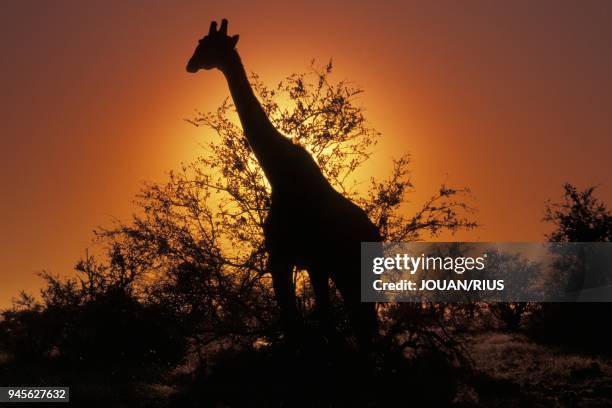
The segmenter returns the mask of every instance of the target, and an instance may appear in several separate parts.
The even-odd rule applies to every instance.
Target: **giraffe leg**
[[[329,278],[327,274],[319,270],[308,271],[311,283],[316,299],[317,312],[320,324],[324,335],[329,339],[330,341],[335,332],[332,316],[330,297]]]
[[[293,279],[293,265],[275,256],[270,255],[269,270],[271,272],[275,296],[280,312],[280,319],[281,327],[289,342],[296,342],[301,334],[301,324],[296,303],[295,289]]]
[[[360,351],[366,354],[371,352],[378,333],[378,321],[376,309],[374,303],[361,302],[360,293],[360,283],[358,277],[350,276],[348,271],[341,271],[334,280],[337,287],[341,294],[351,319],[356,337],[359,345]]]

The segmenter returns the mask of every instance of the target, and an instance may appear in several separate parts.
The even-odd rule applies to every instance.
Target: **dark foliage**
[[[570,184],[564,184],[564,190],[563,201],[559,203],[547,203],[544,220],[554,225],[555,228],[547,237],[550,242],[612,242],[612,214],[605,204],[594,196],[595,187],[589,187],[582,191]]]
[[[589,352],[608,351],[612,340],[612,335],[607,323],[612,310],[610,303],[550,303],[541,305],[539,313],[534,314],[529,331],[539,340],[573,346]],[[595,188],[591,187],[581,191],[570,184],[565,184],[563,199],[560,203],[547,203],[544,220],[551,223],[556,228],[547,236],[550,242],[610,242],[612,237],[612,214],[605,204],[594,196]],[[579,276],[570,276],[568,280],[573,287],[581,288],[584,278]],[[574,269],[580,272],[584,268],[573,268],[568,263],[564,268],[571,274]],[[612,276],[598,277],[608,283],[612,280]]]
[[[302,347],[298,352],[284,349],[262,243],[262,224],[269,207],[269,187],[237,124],[233,106],[226,101],[214,113],[199,113],[189,122],[213,131],[201,158],[170,173],[166,183],[146,185],[136,201],[139,209],[131,221],[96,231],[97,242],[108,250],[101,262],[89,256],[77,265],[77,278],[60,278],[45,273],[41,301],[24,294],[12,309],[3,311],[0,326],[0,376],[1,382],[72,385],[78,399],[89,405],[107,405],[136,398],[140,388],[158,384],[172,387],[175,406],[188,406],[192,402],[238,403],[241,398],[268,401],[277,406],[289,398],[303,398],[307,392],[312,402],[347,398],[349,390],[356,404],[363,388],[350,381],[383,382],[387,388],[413,382],[415,392],[426,391],[424,383],[435,375],[444,377],[434,400],[448,402],[454,395],[457,367],[470,364],[455,336],[445,328],[445,311],[442,305],[413,305],[409,307],[380,307],[380,315],[384,322],[383,346],[374,363],[357,360],[349,337],[333,345],[317,331],[311,287],[303,271],[295,270],[299,305],[308,325]],[[413,189],[406,156],[393,162],[391,176],[384,180],[372,179],[368,189],[358,182],[356,171],[369,159],[379,134],[366,123],[362,108],[355,101],[361,90],[344,81],[331,83],[332,64],[290,76],[275,87],[265,87],[256,75],[251,81],[273,123],[293,140],[307,148],[336,189],[360,204],[389,240],[405,241],[476,226],[467,216],[471,210],[462,200],[467,191],[443,186],[411,216],[407,216],[407,196]],[[339,334],[349,333],[346,315],[336,300]],[[271,395],[277,388],[284,388],[286,396]]]

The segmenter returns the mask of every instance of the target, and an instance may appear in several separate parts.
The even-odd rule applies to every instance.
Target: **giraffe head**
[[[186,70],[191,73],[195,73],[200,69],[208,69],[218,68],[230,57],[239,39],[239,35],[227,36],[227,29],[228,21],[224,18],[218,31],[216,21],[211,22],[208,35],[201,39],[187,65]]]

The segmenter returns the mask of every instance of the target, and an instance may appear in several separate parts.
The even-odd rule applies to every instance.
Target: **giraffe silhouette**
[[[298,340],[302,323],[298,316],[293,279],[294,266],[308,271],[322,325],[327,330],[334,330],[331,320],[329,279],[331,278],[341,295],[361,348],[369,347],[377,332],[377,318],[374,304],[360,302],[360,242],[380,242],[381,238],[377,228],[362,209],[334,189],[307,150],[291,141],[273,126],[253,91],[237,50],[238,35],[227,36],[227,20],[223,19],[218,31],[216,21],[211,23],[208,35],[201,39],[186,67],[188,72],[194,73],[201,69],[219,69],[225,76],[247,140],[271,187],[271,204],[264,225],[265,248],[269,259],[268,269],[272,276],[275,297],[280,309],[281,325],[288,339]]]

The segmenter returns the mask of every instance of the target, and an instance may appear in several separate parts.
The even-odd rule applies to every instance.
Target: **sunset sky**
[[[185,123],[195,110],[212,110],[230,94],[220,72],[185,73],[185,63],[212,19],[229,18],[229,33],[240,33],[238,49],[248,70],[256,71],[265,83],[274,84],[288,74],[306,69],[312,57],[324,63],[333,57],[337,79],[348,79],[366,89],[361,101],[370,123],[383,134],[373,160],[377,168],[388,169],[391,156],[413,154],[414,203],[420,203],[443,182],[472,188],[480,229],[457,235],[455,239],[485,241],[540,241],[548,227],[541,221],[546,198],[558,199],[567,180],[580,187],[599,185],[598,196],[612,204],[611,170],[612,132],[612,1],[418,2],[305,1],[301,2],[219,1],[8,1],[0,5],[1,88],[0,213],[0,307],[6,307],[21,288],[34,291],[42,284],[35,271],[67,274],[92,241],[91,230],[116,218],[127,219],[134,208],[131,200],[144,181],[162,181],[166,172],[197,156],[207,133]]]

